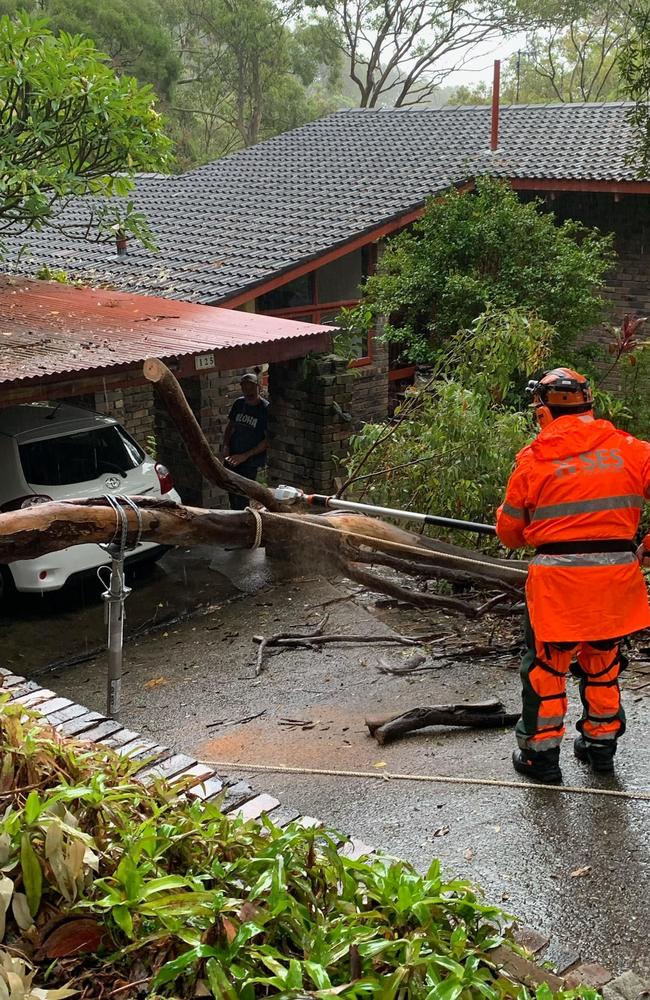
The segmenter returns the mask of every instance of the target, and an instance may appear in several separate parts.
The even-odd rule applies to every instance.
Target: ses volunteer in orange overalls
[[[650,606],[639,560],[645,561],[650,534],[636,553],[634,540],[642,508],[650,492],[650,445],[616,429],[609,421],[594,419],[592,396],[587,379],[570,369],[557,368],[527,386],[541,429],[536,439],[518,454],[503,504],[497,512],[497,534],[510,549],[530,545],[537,551],[530,564],[526,588],[528,612],[528,650],[522,662],[523,712],[517,727],[518,748],[512,756],[515,770],[537,780],[556,783],[562,780],[559,758],[567,707],[566,679],[569,669],[579,676],[583,712],[574,746],[576,756],[599,771],[611,771],[618,737],[625,731],[625,716],[621,706],[618,676],[626,662],[620,648],[621,637],[650,626]]]

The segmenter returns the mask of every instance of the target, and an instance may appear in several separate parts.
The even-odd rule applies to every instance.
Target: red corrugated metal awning
[[[101,371],[141,363],[148,357],[192,360],[191,356],[200,356],[197,370],[228,369],[304,356],[311,351],[325,351],[331,348],[332,327],[233,310],[103,289],[77,288],[57,283],[2,277],[0,281],[0,383],[50,380],[54,377]],[[214,364],[203,355],[213,354]]]

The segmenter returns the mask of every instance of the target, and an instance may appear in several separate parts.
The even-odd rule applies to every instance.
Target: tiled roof
[[[624,103],[511,106],[501,109],[499,150],[489,152],[491,108],[344,110],[177,177],[140,176],[133,201],[147,216],[158,241],[159,253],[152,253],[131,243],[127,255],[118,257],[114,246],[68,241],[52,230],[10,240],[7,264],[18,272],[34,273],[43,264],[61,269],[90,283],[108,283],[121,289],[204,303],[223,301],[258,285],[418,207],[429,196],[484,172],[511,178],[635,181],[634,168],[625,162],[631,139]],[[65,212],[66,221],[81,223],[88,217],[91,200],[76,200]],[[17,251],[23,246],[27,247],[16,263]]]
[[[269,361],[281,357],[300,357],[309,352],[330,349],[331,327],[254,314],[241,310],[213,308],[209,306],[126,293],[86,288],[80,289],[50,282],[0,279],[0,383],[128,365],[153,357],[166,359],[217,351],[225,353],[224,367],[239,367],[238,354],[259,348],[259,361]]]

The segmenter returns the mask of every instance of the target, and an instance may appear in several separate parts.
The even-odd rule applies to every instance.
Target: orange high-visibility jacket
[[[629,551],[580,552],[580,541],[617,540],[633,542],[644,502],[650,494],[650,445],[616,429],[609,421],[595,419],[589,414],[563,416],[552,421],[517,455],[515,468],[508,483],[505,500],[497,513],[497,535],[509,548],[576,542],[576,552],[536,555],[531,561],[526,588],[528,608],[535,636],[544,641],[589,641],[623,636],[650,626],[650,610],[646,585],[631,544]],[[650,546],[650,534],[643,543]]]

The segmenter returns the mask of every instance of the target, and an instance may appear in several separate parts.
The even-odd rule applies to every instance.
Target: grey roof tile
[[[489,150],[491,108],[481,106],[434,109],[355,109],[339,112],[179,176],[145,175],[138,177],[132,201],[147,216],[160,248],[157,254],[131,243],[126,256],[117,257],[114,246],[67,241],[52,229],[6,240],[5,269],[33,275],[42,264],[61,268],[91,284],[107,283],[117,288],[198,302],[216,303],[255,287],[422,204],[426,198],[483,172],[510,178],[635,181],[634,169],[625,161],[632,141],[624,103],[510,106],[501,109],[499,150]],[[63,222],[84,224],[94,202],[89,198],[72,202],[63,213]]]

